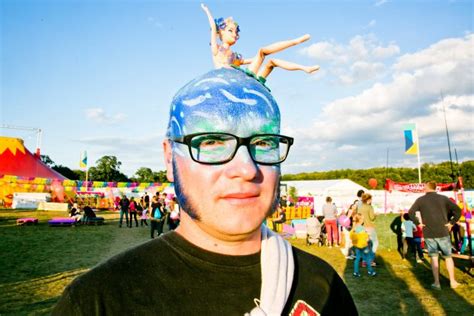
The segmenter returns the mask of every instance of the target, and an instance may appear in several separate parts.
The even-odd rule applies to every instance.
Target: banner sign
[[[396,191],[416,193],[421,193],[425,192],[425,183],[414,183],[396,182],[390,179],[386,179],[385,190],[390,191],[390,192],[394,190]],[[457,189],[456,183],[448,183],[444,184],[442,183],[438,183],[435,191],[452,191]]]

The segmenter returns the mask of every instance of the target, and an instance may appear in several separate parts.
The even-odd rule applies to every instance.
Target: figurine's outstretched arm
[[[201,7],[204,11],[206,14],[208,18],[211,30],[211,41],[210,43],[211,47],[211,51],[214,57],[218,52],[217,43],[217,31],[215,21],[209,9],[205,4],[201,3]]]

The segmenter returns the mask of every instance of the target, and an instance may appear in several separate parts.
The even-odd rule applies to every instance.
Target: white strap
[[[280,236],[272,231],[266,226],[262,224],[261,233],[262,231],[261,252],[261,265],[262,283],[260,297],[260,301],[256,300],[256,307],[244,315],[247,316],[272,316],[281,315],[291,290],[294,273],[294,265],[292,249],[290,244]]]

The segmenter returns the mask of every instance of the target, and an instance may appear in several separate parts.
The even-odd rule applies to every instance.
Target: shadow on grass
[[[75,277],[91,268],[100,262],[128,248],[149,240],[149,230],[144,228],[119,229],[117,219],[106,219],[106,224],[102,226],[95,226],[81,225],[74,227],[48,227],[47,218],[41,219],[39,225],[21,226],[15,226],[16,217],[24,215],[20,213],[14,215],[0,214],[0,254],[0,265],[2,269],[0,276],[0,314],[49,314],[55,303],[64,289]]]
[[[399,268],[386,260],[386,255],[376,257],[377,266],[375,270],[378,274],[374,277],[368,276],[366,268],[360,267],[361,278],[356,278],[352,276],[354,269],[352,260],[348,260],[344,274],[346,282],[357,305],[360,315],[417,315],[430,314],[430,312],[424,305],[417,293],[411,290],[405,279],[398,277],[394,270]]]
[[[447,273],[444,266],[441,270],[440,278],[443,289],[439,291],[430,289],[433,280],[430,263],[426,261],[422,264],[416,264],[410,261],[402,261],[396,251],[382,250],[378,252],[376,260],[377,264],[376,270],[378,275],[374,277],[367,276],[365,268],[361,268],[362,278],[356,278],[352,277],[353,267],[353,261],[348,261],[344,275],[348,286],[356,302],[360,315],[367,315],[379,314],[388,315],[471,315],[474,310],[472,303],[474,299],[474,283],[472,278],[466,274],[461,274],[460,266],[456,265],[456,278],[465,284],[461,287],[454,290],[449,287],[449,279],[446,277]]]
[[[440,283],[443,290],[434,290],[430,288],[433,281],[430,259],[429,258],[422,263],[415,263],[414,257],[409,257],[407,261],[404,261],[405,265],[410,268],[413,274],[426,290],[431,293],[434,301],[430,302],[446,315],[461,315],[472,314],[474,311],[474,305],[471,303],[474,302],[474,286],[472,277],[462,271],[470,264],[467,260],[455,260],[455,276],[457,281],[463,285],[455,289],[450,289],[450,283],[444,260],[439,256],[440,276]]]
[[[0,293],[3,293],[0,297],[0,314],[4,314],[8,313],[17,314],[31,313],[33,311],[37,312],[43,310],[47,314],[54,305],[64,289],[74,278],[87,271],[87,269],[78,269],[23,281],[3,284],[0,285]]]

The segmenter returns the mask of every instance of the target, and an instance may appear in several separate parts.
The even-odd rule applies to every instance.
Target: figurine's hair
[[[239,34],[240,30],[238,23],[235,21],[234,21],[232,17],[228,17],[226,18],[221,18],[215,19],[216,26],[216,30],[219,36],[219,38],[221,38],[221,34],[220,32],[224,30],[228,25],[233,24],[235,25],[236,29],[237,39],[239,38]]]

